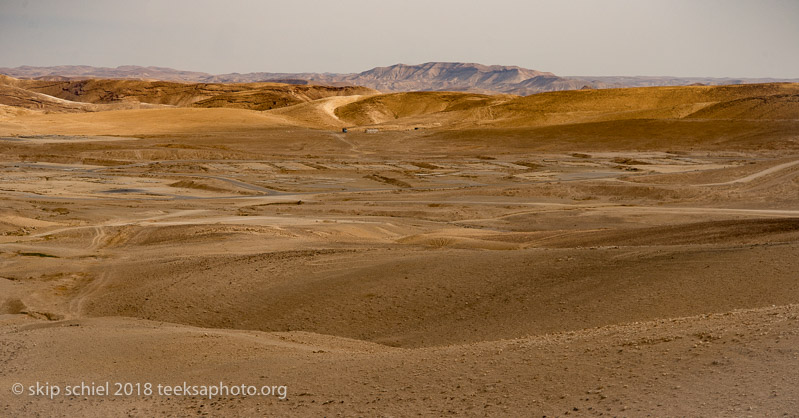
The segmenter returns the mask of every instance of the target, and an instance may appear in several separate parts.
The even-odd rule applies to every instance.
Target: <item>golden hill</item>
[[[764,96],[748,97],[740,99],[722,102],[706,107],[688,116],[690,118],[719,119],[749,119],[768,120],[797,119],[799,116],[799,94],[777,94],[769,96]]]
[[[0,83],[33,92],[75,102],[98,104],[142,103],[183,107],[221,107],[257,110],[265,110],[297,104],[331,96],[343,96],[355,94],[372,94],[374,90],[357,86],[339,87],[308,85],[294,85],[274,83],[253,83],[231,84],[186,83],[155,81],[91,79],[87,80],[57,80],[53,81],[37,80],[20,80],[9,77],[2,77]]]
[[[448,92],[422,92],[370,95],[356,98],[352,96],[345,101],[336,101],[332,112],[336,118],[330,118],[332,102],[325,102],[325,106],[311,102],[294,107],[272,111],[278,114],[291,114],[305,126],[324,128],[347,126],[379,126],[385,129],[411,129],[415,127],[450,129],[494,128],[521,128],[631,120],[700,120],[704,119],[765,120],[799,119],[799,84],[782,83],[751,85],[658,87],[596,90],[580,90],[544,93],[525,97]],[[315,127],[310,121],[320,121]]]
[[[291,121],[291,123],[297,126],[319,129],[338,129],[353,125],[350,121],[342,119],[336,114],[336,110],[355,102],[359,102],[367,96],[356,95],[352,96],[344,96],[330,97],[273,110],[268,113],[279,116]]]
[[[466,114],[510,100],[513,96],[502,95],[496,96],[468,93],[444,92],[412,92],[410,93],[395,93],[368,97],[335,109],[336,116],[352,125],[372,125],[395,121],[407,118],[421,117],[432,114],[447,113],[455,114],[461,117]]]
[[[194,130],[219,130],[220,124],[238,131],[283,126],[338,130],[344,127],[375,126],[384,131],[424,128],[440,138],[461,139],[484,136],[489,129],[493,138],[520,142],[535,136],[564,143],[591,141],[598,143],[621,140],[626,144],[642,144],[646,141],[680,140],[695,143],[716,139],[750,136],[791,137],[799,118],[799,83],[781,83],[749,85],[660,87],[550,92],[525,97],[452,92],[423,92],[380,94],[367,88],[294,85],[267,83],[239,84],[195,84],[125,80],[41,81],[1,77],[0,82],[0,104],[37,110],[61,112],[90,112],[118,110],[105,115],[41,115],[37,113],[4,117],[0,132],[7,134],[49,132],[56,126],[67,127],[71,133],[95,134],[116,131],[130,135],[187,132]],[[127,111],[148,107],[234,108],[226,112],[204,112],[200,109],[166,109]]]
[[[481,127],[502,128],[534,127],[567,124],[649,119],[756,119],[760,120],[799,119],[799,83],[773,83],[752,85],[659,87],[593,90],[578,90],[543,93],[525,97],[503,96],[489,96],[465,93],[443,93],[437,92],[389,94],[369,97],[336,109],[336,116],[354,125],[386,125],[402,129],[421,125],[460,129]]]
[[[163,105],[144,103],[138,101],[128,100],[105,103],[88,103],[80,101],[74,101],[27,89],[19,86],[25,86],[24,81],[3,77],[0,81],[0,105],[49,112],[94,112],[98,111],[132,109],[151,108],[163,107]]]
[[[358,95],[342,97],[332,97],[273,110],[269,113],[283,116],[290,119],[299,126],[323,129],[362,126],[380,125],[384,128],[393,129],[402,129],[406,123],[411,123],[415,126],[438,126],[437,120],[441,117],[444,121],[450,113],[459,118],[466,118],[466,115],[481,113],[489,106],[508,101],[517,96],[501,95],[494,96],[470,93],[450,92],[412,92],[384,94]]]
[[[291,126],[290,122],[274,115],[243,109],[164,108],[158,109],[125,110],[81,113],[57,113],[43,114],[36,111],[10,117],[0,118],[0,135],[16,134],[21,135],[59,134],[76,135],[161,135],[183,133],[203,133],[225,131],[232,132],[262,130],[282,126]]]
[[[4,84],[0,84],[0,104],[10,106],[29,109],[55,111],[79,112],[96,110],[96,106],[91,104],[72,102],[43,94],[30,91],[16,86]]]
[[[760,114],[770,120],[768,106],[778,105],[783,119],[799,119],[799,106],[796,101],[772,100],[776,97],[799,95],[799,83],[774,83],[752,85],[706,86],[657,87],[596,90],[582,90],[546,93],[521,98],[495,107],[493,125],[504,127],[535,126],[571,123],[637,119],[678,119],[688,117],[700,117],[702,109],[708,107],[728,107],[728,103],[749,100],[762,102]],[[741,117],[728,117],[736,120]],[[724,115],[715,111],[718,116]]]

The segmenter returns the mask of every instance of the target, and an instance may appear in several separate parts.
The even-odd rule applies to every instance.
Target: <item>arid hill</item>
[[[22,108],[42,110],[72,111],[76,112],[87,111],[93,111],[98,108],[91,104],[73,102],[65,100],[6,84],[0,84],[0,104]]]
[[[508,95],[486,95],[462,92],[417,92],[380,94],[368,88],[264,83],[238,84],[198,84],[125,80],[88,80],[54,81],[21,80],[5,77],[0,80],[0,104],[52,112],[77,112],[168,107],[212,108],[217,107],[261,112],[208,114],[232,122],[238,117],[255,123],[241,126],[296,126],[305,128],[338,130],[345,127],[373,127],[385,132],[422,129],[445,135],[469,136],[473,130],[491,129],[497,137],[531,136],[530,128],[551,137],[555,129],[567,142],[586,135],[619,135],[649,140],[664,135],[680,138],[702,135],[731,137],[755,132],[776,134],[770,138],[789,138],[799,118],[799,84],[781,83],[750,85],[660,87],[625,89],[579,90],[545,93],[523,97]],[[90,126],[92,133],[106,132],[102,126],[130,134],[177,129],[182,132],[180,117],[186,117],[187,127],[196,126],[203,116],[201,112],[174,111],[165,121],[144,126],[136,121],[138,116],[159,119],[157,112],[143,112],[136,115],[123,112],[94,116],[47,117],[48,122],[64,118],[63,124],[79,131]],[[34,112],[8,132],[32,132],[36,130],[38,117]],[[100,119],[106,125],[96,125]]]
[[[54,81],[89,78],[154,80],[201,83],[238,83],[271,82],[294,84],[323,84],[333,86],[359,85],[387,92],[429,91],[465,91],[479,93],[501,93],[525,95],[549,91],[574,90],[584,88],[612,88],[691,85],[695,84],[716,85],[786,82],[798,82],[799,79],[686,77],[635,76],[598,77],[592,76],[560,76],[550,73],[513,66],[486,65],[471,63],[447,62],[430,62],[417,65],[398,64],[386,67],[378,67],[358,73],[272,73],[268,72],[212,74],[159,67],[123,66],[114,68],[83,66],[72,66],[0,68],[0,73],[20,78]]]
[[[131,79],[198,82],[207,81],[208,73],[185,71],[162,67],[147,67],[128,65],[113,68],[107,67],[98,67],[83,65],[62,65],[60,66],[41,67],[33,66],[22,66],[14,68],[0,68],[0,73],[14,77],[22,78],[48,80],[69,79],[73,78],[82,79],[96,78],[103,79]]]
[[[647,87],[670,86],[709,85],[757,84],[781,82],[799,82],[799,78],[769,78],[765,77],[761,78],[741,77],[737,78],[727,77],[684,77],[662,76],[565,76],[564,78],[570,80],[579,80],[590,86],[602,84],[617,87]]]
[[[785,98],[799,96],[799,84],[775,83],[771,84],[716,86],[690,86],[568,91],[548,93],[521,98],[497,106],[493,109],[496,116],[492,122],[497,127],[548,125],[561,123],[590,122],[627,119],[666,119],[701,118],[701,110],[710,107],[740,106],[740,101],[755,101],[761,104],[761,117],[767,119],[799,119],[799,108],[794,101],[785,102]],[[764,109],[779,106],[780,117],[773,117],[771,112]],[[729,113],[727,119],[738,119],[742,115]],[[749,118],[761,118],[750,114]]]
[[[89,79],[60,81],[25,80],[4,77],[0,82],[0,86],[8,87],[10,97],[12,89],[25,89],[28,95],[45,95],[72,102],[99,104],[141,103],[185,107],[218,107],[265,110],[297,104],[331,96],[362,94],[376,94],[374,90],[357,86],[338,87],[311,85],[295,85],[272,83],[229,84],[185,83],[158,81]],[[97,110],[89,107],[85,110]]]
[[[335,109],[336,116],[352,125],[375,125],[410,118],[440,113],[457,115],[458,118],[464,118],[464,115],[491,106],[511,100],[515,96],[484,95],[469,93],[441,92],[413,92],[409,93],[394,93],[367,97]]]
[[[396,92],[419,91],[463,91],[483,93],[503,93],[525,95],[547,91],[579,89],[584,83],[564,79],[552,73],[532,70],[514,66],[488,66],[472,63],[455,63],[432,62],[418,65],[399,64],[387,67],[379,67],[355,75],[343,77],[343,81],[358,85],[368,86],[381,91]]]
[[[476,95],[471,93],[439,93],[435,92],[399,93],[366,97],[336,109],[335,113],[341,120],[353,125],[377,125],[387,129],[411,129],[418,127],[447,129],[488,128],[522,128],[629,120],[689,120],[700,121],[708,119],[751,120],[799,120],[799,84],[774,83],[757,85],[661,87],[626,89],[582,90],[544,93],[525,97]]]
[[[99,68],[83,66],[33,67],[0,68],[0,74],[46,81],[62,81],[66,78],[83,79],[101,78],[106,79],[130,79],[212,83],[287,82],[291,84],[320,84],[332,86],[363,86],[387,92],[428,91],[465,91],[483,93],[531,94],[545,91],[579,89],[586,83],[579,80],[568,80],[549,73],[512,66],[486,66],[482,64],[432,62],[418,65],[399,64],[387,67],[379,67],[359,73],[345,74],[321,73],[261,73],[212,75],[203,73],[172,70],[167,68],[126,66],[114,68]],[[606,83],[593,83],[592,87],[606,87]]]

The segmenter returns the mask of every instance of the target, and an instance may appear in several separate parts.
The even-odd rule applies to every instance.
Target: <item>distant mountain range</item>
[[[606,88],[704,84],[709,85],[761,83],[772,82],[799,82],[799,79],[679,77],[626,76],[610,77],[594,77],[590,76],[564,77],[550,73],[513,66],[489,66],[472,63],[431,62],[417,65],[398,64],[387,67],[379,67],[359,73],[270,73],[264,72],[240,74],[236,73],[214,75],[201,72],[184,71],[161,67],[121,66],[116,68],[83,66],[72,66],[0,68],[0,73],[14,77],[54,81],[60,80],[102,78],[111,79],[134,79],[205,83],[231,83],[276,82],[291,84],[317,84],[335,86],[357,85],[387,92],[414,91],[464,91],[482,93],[503,93],[519,95],[527,95],[549,91],[572,90],[584,88],[600,89]]]

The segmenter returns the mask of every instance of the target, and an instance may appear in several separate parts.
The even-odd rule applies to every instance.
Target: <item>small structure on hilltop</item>
[[[342,133],[346,133],[348,132],[348,128],[344,127],[346,128],[342,128]]]

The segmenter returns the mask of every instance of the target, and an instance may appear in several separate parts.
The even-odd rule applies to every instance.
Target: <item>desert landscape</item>
[[[465,92],[382,92],[368,87],[269,83],[220,84],[108,79],[26,79],[4,76],[0,80],[0,352],[0,416],[378,416],[443,415],[556,416],[795,416],[799,407],[799,83],[568,90],[524,96]],[[7,388],[47,381],[57,385],[104,382],[284,385],[286,397],[13,396]]]

